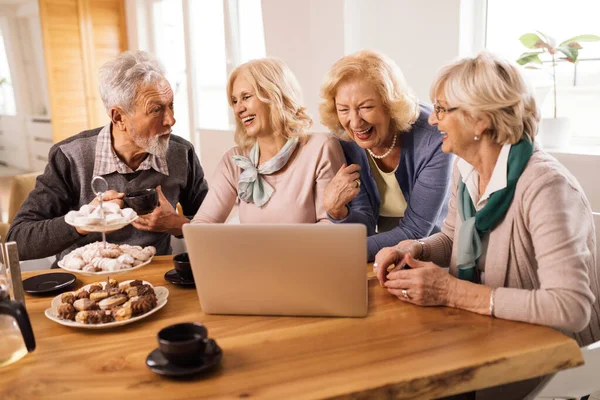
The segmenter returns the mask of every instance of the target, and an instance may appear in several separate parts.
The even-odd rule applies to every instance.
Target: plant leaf
[[[567,60],[573,63],[577,62],[579,50],[577,48],[566,45],[562,45],[557,48],[557,50],[566,56]]]
[[[523,45],[527,48],[532,49],[539,48],[538,42],[546,43],[544,41],[541,37],[534,33],[527,33],[523,35],[519,38],[519,39]]]
[[[524,65],[532,63],[538,64],[542,64],[542,62],[540,58],[539,57],[540,52],[525,52],[527,53],[523,53],[517,60],[518,65]]]
[[[540,31],[536,31],[543,39],[553,50],[554,52],[554,48],[556,47],[556,40],[555,38]]]
[[[580,35],[566,40],[562,42],[559,46],[564,46],[562,45],[568,44],[572,42],[589,42],[600,41],[600,36],[589,34],[585,34],[587,35]]]

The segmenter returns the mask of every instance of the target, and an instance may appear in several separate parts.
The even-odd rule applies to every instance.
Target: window
[[[585,34],[600,35],[600,26],[597,19],[600,14],[600,2],[596,0],[571,0],[566,3],[559,0],[488,0],[487,9],[486,48],[514,61],[527,50],[519,41],[519,37],[525,33],[539,31],[556,38],[558,43],[575,36]],[[579,62],[575,64],[562,60],[558,61],[556,68],[557,76],[557,115],[571,117],[571,130],[574,138],[571,142],[576,144],[593,143],[600,143],[600,131],[595,116],[600,105],[600,42],[581,42],[583,48],[580,52]],[[542,110],[543,117],[552,117],[553,113],[552,79],[550,74],[551,62],[549,57],[540,57],[544,63],[541,70],[524,70],[526,76],[535,88],[538,103]]]
[[[174,133],[187,139],[191,140],[190,120],[189,115],[187,78],[185,56],[185,45],[182,26],[183,22],[183,13],[181,0],[161,0],[154,3],[152,13],[154,30],[153,31],[154,36],[153,40],[156,54],[165,68],[167,77],[174,93],[174,100],[176,124],[173,129]]]
[[[261,0],[215,0],[207,1],[185,0],[153,0],[146,2],[140,2],[140,8],[137,13],[151,22],[139,23],[137,34],[140,38],[151,37],[147,41],[147,50],[156,54],[167,70],[167,76],[174,90],[177,124],[174,128],[174,132],[195,142],[193,131],[202,130],[230,130],[234,124],[226,94],[226,86],[229,73],[238,65],[249,60],[266,56],[262,17]],[[144,30],[149,26],[149,32]]]
[[[262,19],[261,0],[226,0],[208,2],[190,1],[189,23],[191,28],[192,60],[195,71],[196,110],[199,129],[228,130],[234,125],[226,93],[227,76],[236,66],[249,60],[266,56]]]
[[[224,5],[222,1],[190,1],[189,21],[191,30],[192,66],[195,70],[195,88],[196,94],[195,99],[198,104],[194,105],[197,115],[198,128],[209,129],[229,129],[228,103],[225,89],[228,75],[227,67]]]
[[[14,91],[12,85],[12,81],[6,51],[4,44],[4,39],[0,30],[0,115],[16,115],[16,108]]]

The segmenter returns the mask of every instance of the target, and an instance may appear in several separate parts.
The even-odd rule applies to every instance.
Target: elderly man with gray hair
[[[170,254],[170,235],[180,236],[183,224],[190,221],[185,216],[194,216],[207,193],[208,187],[198,158],[190,142],[171,134],[174,123],[173,92],[158,61],[149,54],[142,51],[126,51],[100,68],[100,93],[111,122],[106,126],[82,132],[54,145],[50,151],[48,165],[13,221],[8,234],[8,240],[20,243],[19,252],[22,260],[47,257],[56,254],[58,260],[75,248],[100,240],[100,233],[86,232],[65,223],[65,214],[95,201],[91,183],[94,176],[103,176],[111,190],[104,194],[104,200],[115,202],[122,207],[124,194],[148,188],[157,188],[160,205],[151,213],[140,217],[129,226],[107,234],[107,241],[142,246],[155,245],[158,254]],[[184,215],[176,214],[175,207],[177,203],[181,204]]]

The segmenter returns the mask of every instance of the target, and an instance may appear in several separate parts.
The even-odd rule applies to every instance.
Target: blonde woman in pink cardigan
[[[224,223],[239,198],[239,218],[241,223],[330,223],[323,205],[323,191],[345,160],[340,144],[333,136],[326,134],[306,134],[312,123],[301,102],[301,93],[297,80],[287,66],[280,60],[273,58],[265,58],[248,62],[236,68],[230,75],[227,87],[227,95],[236,119],[235,141],[237,146],[226,152],[217,167],[214,177],[209,183],[209,192],[191,223]]]
[[[391,293],[403,301],[423,306],[449,306],[500,318],[550,326],[569,334],[583,346],[600,340],[599,280],[596,265],[594,224],[590,205],[576,179],[555,159],[539,148],[534,142],[539,116],[533,96],[516,67],[488,53],[483,53],[474,58],[467,58],[442,68],[432,86],[430,94],[435,108],[428,121],[437,127],[443,136],[442,151],[456,155],[447,217],[440,232],[421,240],[406,240],[393,247],[382,249],[375,258],[375,271],[380,282]],[[397,266],[393,271],[386,271],[393,264]],[[449,267],[450,274],[438,266]],[[407,264],[411,269],[400,269]]]

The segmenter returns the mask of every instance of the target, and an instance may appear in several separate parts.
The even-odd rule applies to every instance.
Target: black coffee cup
[[[199,323],[181,323],[172,325],[162,329],[158,334],[159,350],[169,362],[178,365],[192,365],[202,363],[202,357],[206,350],[208,332],[205,326]]]
[[[150,213],[158,206],[158,194],[155,188],[150,188],[137,191],[126,194],[123,200],[127,207],[132,208],[138,215],[142,215]]]
[[[192,271],[188,253],[181,253],[173,256],[173,261],[175,269],[182,278],[186,280],[193,281],[194,277]]]

